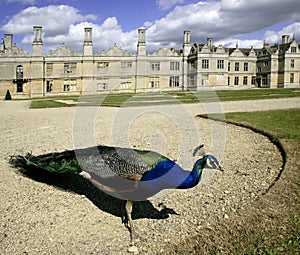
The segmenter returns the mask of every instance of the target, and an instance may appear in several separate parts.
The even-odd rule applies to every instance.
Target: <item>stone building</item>
[[[177,50],[164,47],[152,53],[147,52],[146,29],[138,29],[138,35],[137,50],[136,54],[131,54],[114,44],[110,49],[99,54],[93,53],[92,28],[85,28],[85,38],[83,44],[83,54],[76,53],[64,44],[47,54],[43,54],[42,27],[36,26],[33,28],[34,34],[32,55],[13,44],[13,34],[5,34],[0,48],[0,97],[4,96],[8,89],[14,98],[31,97],[40,97],[62,95],[70,95],[93,94],[109,92],[139,92],[187,89],[198,90],[202,88],[212,87],[216,89],[263,87],[299,87],[300,79],[300,48],[295,39],[290,40],[289,36],[283,35],[281,44],[270,46],[266,43],[262,49],[240,49],[238,45],[234,48],[226,48],[220,45],[215,47],[212,39],[208,38],[206,44],[191,44],[189,31],[184,31],[183,49]]]

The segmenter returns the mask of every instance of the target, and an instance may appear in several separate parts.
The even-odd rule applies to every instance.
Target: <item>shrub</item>
[[[11,100],[12,99],[11,96],[10,92],[8,89],[5,96],[5,100]]]

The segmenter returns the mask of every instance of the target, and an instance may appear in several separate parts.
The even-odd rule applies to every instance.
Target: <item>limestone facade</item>
[[[138,29],[138,35],[137,50],[136,54],[131,54],[114,44],[110,49],[99,54],[93,53],[92,28],[85,28],[85,38],[83,44],[83,55],[73,51],[64,44],[47,54],[43,54],[42,27],[35,26],[33,30],[34,34],[32,55],[13,44],[13,34],[5,34],[0,49],[0,97],[4,96],[8,89],[14,98],[37,97],[68,95],[95,94],[113,92],[139,92],[177,90],[198,90],[209,87],[217,89],[263,87],[271,88],[286,87],[300,87],[300,48],[294,37],[291,41],[288,35],[282,36],[282,43],[271,46],[265,43],[262,49],[255,49],[251,48],[241,49],[237,44],[235,48],[226,48],[221,45],[215,46],[212,39],[208,38],[205,44],[191,44],[189,31],[184,31],[183,48],[178,50],[164,47],[152,53],[147,52],[146,29]]]

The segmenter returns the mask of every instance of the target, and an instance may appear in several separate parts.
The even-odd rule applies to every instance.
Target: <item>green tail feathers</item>
[[[49,172],[65,174],[70,173],[80,173],[82,170],[78,161],[76,158],[74,153],[70,151],[71,152],[57,153],[52,153],[44,155],[38,156],[34,156],[29,152],[25,157],[21,156],[12,157],[11,161],[15,166],[25,168],[35,167],[43,169],[49,171]]]

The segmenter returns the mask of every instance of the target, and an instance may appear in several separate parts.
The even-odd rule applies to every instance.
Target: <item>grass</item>
[[[199,235],[183,241],[171,249],[165,254],[233,254],[261,255],[300,255],[300,146],[300,109],[291,109],[289,110],[280,110],[246,113],[231,113],[225,114],[226,121],[239,125],[246,126],[263,134],[267,134],[270,139],[275,141],[281,148],[286,161],[284,169],[278,179],[268,192],[250,205],[242,211],[239,211],[229,222],[219,222],[209,230],[205,231]],[[209,118],[218,118],[218,116],[210,115]]]
[[[261,130],[267,130],[268,133],[272,134],[275,138],[280,139],[292,139],[296,141],[300,142],[300,109],[290,109],[288,110],[281,110],[271,111],[255,112],[233,113],[229,113],[225,114],[225,118],[229,120],[233,120],[242,123],[250,124],[256,127]]]
[[[101,106],[124,107],[135,106],[158,105],[170,104],[187,103],[209,102],[216,101],[252,100],[276,98],[281,98],[300,97],[300,89],[296,88],[294,89],[259,89],[237,90],[204,90],[195,92],[189,91],[175,91],[156,93],[121,93],[115,94],[111,93],[107,94],[77,96],[72,96],[68,97],[64,96],[58,97],[51,97],[32,99],[31,109],[32,108],[65,107],[71,104],[58,103],[58,105],[56,100],[73,100],[75,105],[78,101],[81,105],[92,106]]]
[[[31,103],[31,104],[30,108],[34,109],[41,108],[48,108],[63,107],[67,107],[72,106],[74,105],[58,102],[54,100],[33,100]]]

